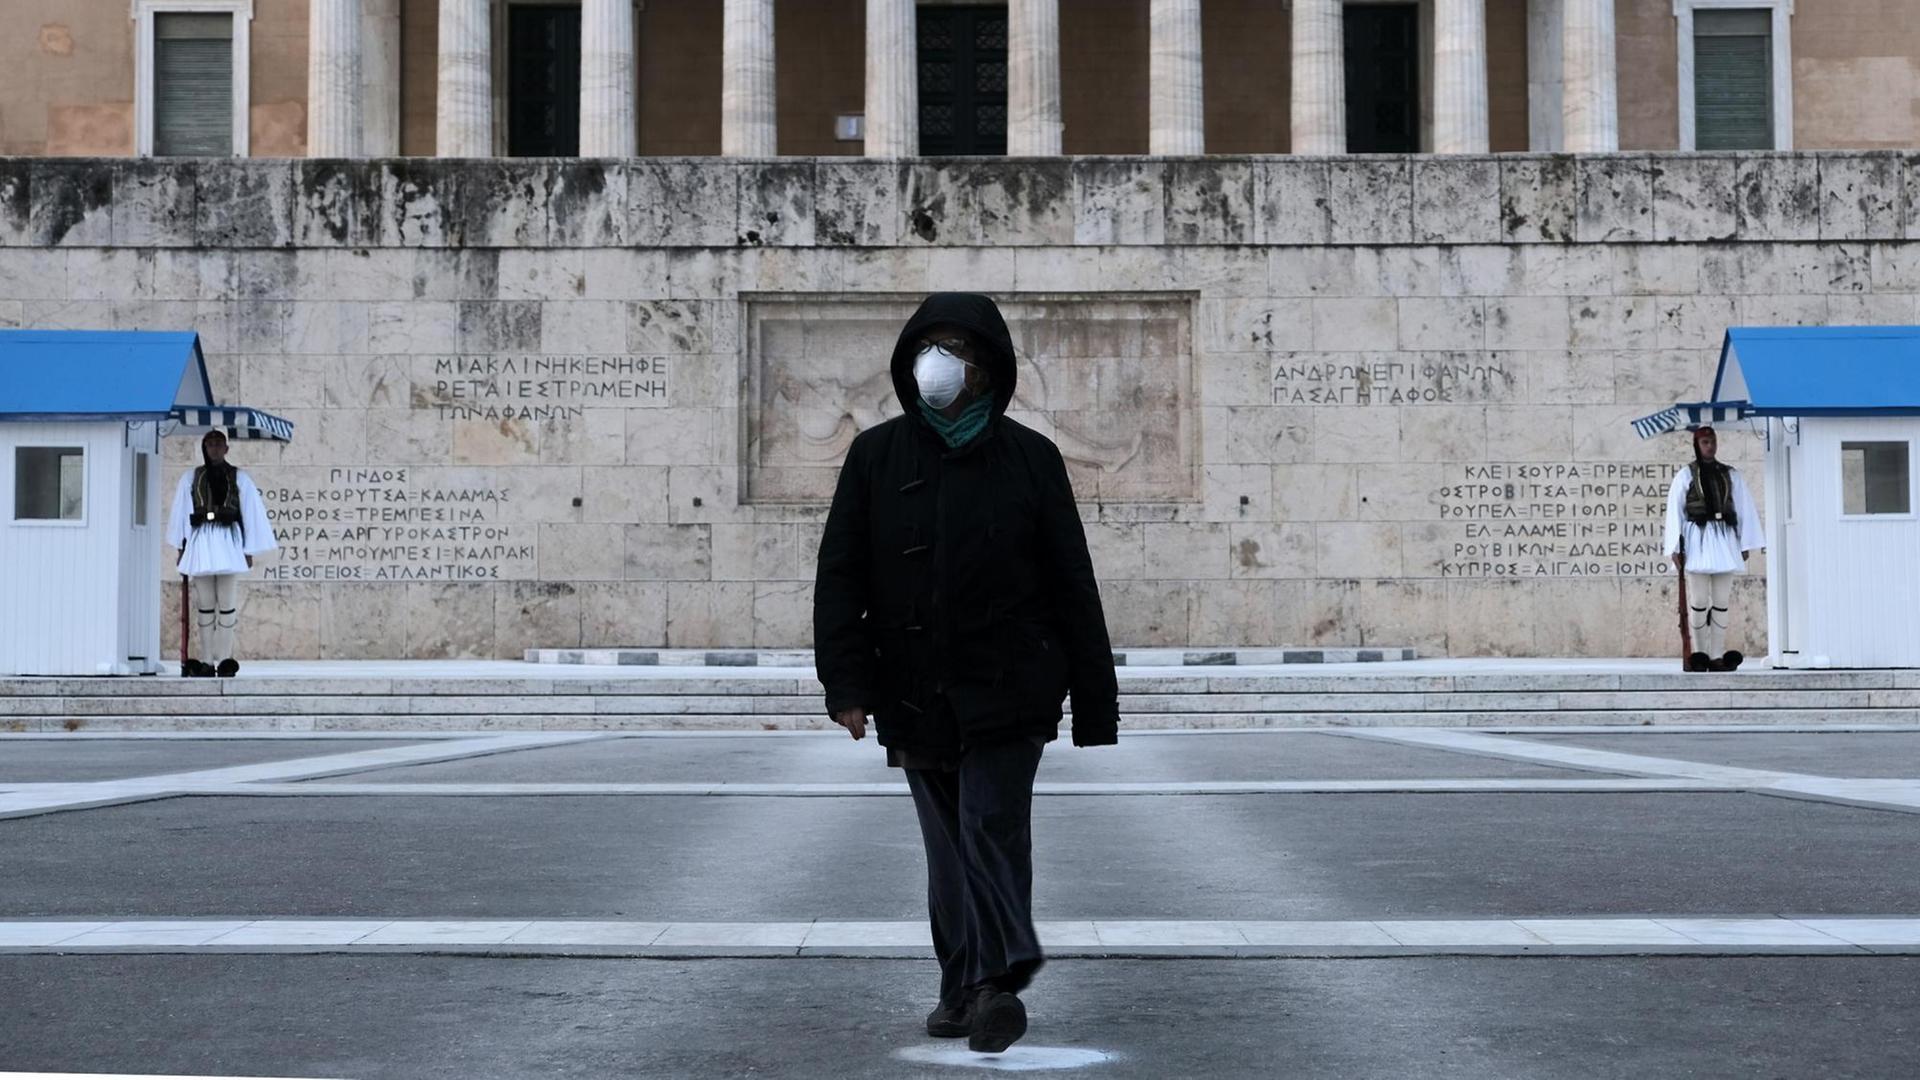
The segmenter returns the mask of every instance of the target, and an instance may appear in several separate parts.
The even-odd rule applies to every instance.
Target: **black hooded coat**
[[[928,297],[904,328],[891,358],[891,377],[905,413],[857,434],[842,467],[821,545],[814,603],[816,660],[829,714],[859,707],[873,714],[880,744],[896,748],[950,754],[967,745],[1027,735],[1055,736],[1069,691],[1077,746],[1117,742],[1117,689],[1111,647],[1083,529],[1062,457],[1052,440],[1004,416],[1015,389],[1016,367],[1010,332],[992,299],[976,294],[942,293]],[[913,371],[917,342],[929,327],[962,327],[985,346],[977,361],[992,378],[992,418],[983,433],[957,450],[949,449],[920,413]]]

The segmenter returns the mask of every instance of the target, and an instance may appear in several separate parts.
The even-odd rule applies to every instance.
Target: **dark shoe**
[[[231,657],[221,661],[215,670],[219,677],[228,678],[233,677],[239,669],[237,661]]]
[[[1691,672],[1704,672],[1713,670],[1712,662],[1705,652],[1695,652],[1689,656],[1684,669]]]
[[[926,1018],[926,1031],[929,1036],[937,1038],[957,1038],[969,1035],[970,1026],[967,1002],[963,1002],[957,1005],[950,1006],[943,1003],[934,1009]]]
[[[211,666],[197,659],[190,659],[182,661],[181,670],[182,677],[214,677],[215,669]]]
[[[982,1053],[1002,1053],[1023,1035],[1028,1027],[1025,1007],[1016,995],[990,988],[980,989],[974,1000],[972,1020],[968,1043],[970,1050]]]
[[[1743,653],[1737,650],[1728,650],[1720,662],[1720,670],[1727,671],[1733,671],[1738,669],[1744,659]]]

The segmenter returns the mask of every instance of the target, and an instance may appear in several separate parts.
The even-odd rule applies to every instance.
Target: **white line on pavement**
[[[1384,954],[1484,952],[1644,953],[1674,951],[1717,954],[1763,951],[1859,952],[1920,950],[1920,915],[1788,918],[1770,915],[1534,917],[1433,920],[1053,920],[1035,924],[1043,943],[1054,956],[1101,956],[1134,950],[1269,955],[1275,950],[1333,951]],[[926,923],[918,921],[669,922],[665,921],[177,918],[133,920],[0,920],[0,952],[331,951],[437,952],[445,949],[533,952],[587,948],[615,949],[636,955],[681,955],[706,949],[777,958],[849,950],[932,950]]]
[[[177,795],[301,797],[319,796],[502,797],[586,796],[902,797],[910,794],[906,784],[894,782],[822,783],[743,783],[735,782],[635,783],[574,782],[404,783],[305,782],[182,787]],[[1739,782],[1656,778],[1599,779],[1489,778],[1346,780],[1107,782],[1037,782],[1034,791],[1037,796],[1398,793],[1570,793],[1709,792],[1744,790]]]

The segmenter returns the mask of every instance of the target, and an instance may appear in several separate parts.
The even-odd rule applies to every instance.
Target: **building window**
[[[920,7],[917,12],[920,152],[925,155],[1005,155],[1007,147],[1008,17],[1005,6],[966,6]]]
[[[1679,149],[1686,151],[1787,150],[1792,148],[1792,100],[1790,28],[1794,0],[1674,0],[1674,12],[1678,25]]]
[[[1903,441],[1846,442],[1841,443],[1841,459],[1843,514],[1849,516],[1886,515],[1906,515],[1912,513],[1910,471],[1910,444]]]
[[[1419,8],[1414,4],[1346,5],[1343,17],[1347,150],[1354,153],[1414,153],[1420,150]]]
[[[1696,11],[1694,27],[1694,69],[1696,149],[1702,150],[1767,150],[1773,147],[1772,129],[1770,13],[1764,10]]]
[[[577,156],[579,144],[579,108],[581,89],[581,7],[520,4],[509,7],[507,15],[507,153],[511,156]]]
[[[59,447],[30,446],[16,448],[14,468],[14,520],[19,521],[59,521],[78,522],[84,520],[85,456],[83,447]]]
[[[183,156],[246,156],[248,149],[250,34],[253,0],[134,0],[136,43],[135,119],[137,152],[142,155]]]

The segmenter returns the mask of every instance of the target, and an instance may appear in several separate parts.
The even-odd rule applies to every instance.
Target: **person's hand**
[[[866,731],[867,713],[864,708],[853,708],[838,711],[832,714],[832,718],[835,723],[847,729],[854,740],[863,740]]]

